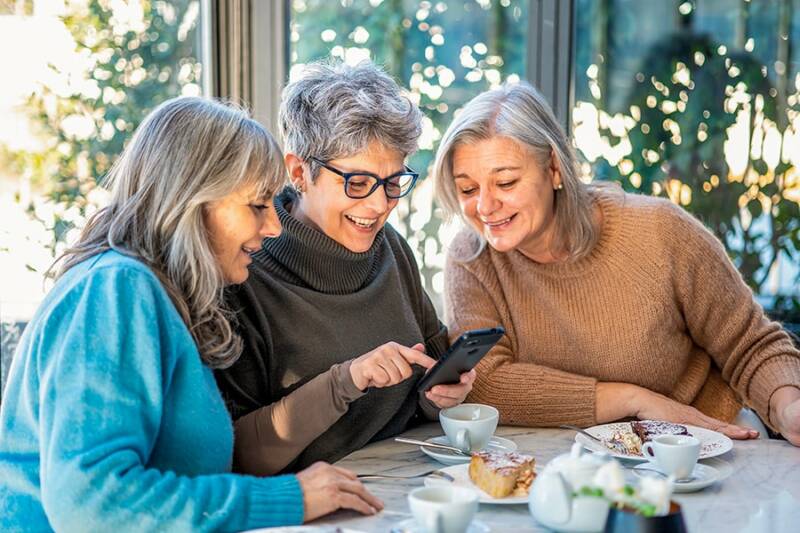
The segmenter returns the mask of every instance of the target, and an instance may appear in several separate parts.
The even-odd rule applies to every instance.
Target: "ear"
[[[284,160],[291,182],[293,186],[303,188],[305,185],[306,172],[305,171],[305,163],[303,160],[293,153],[285,153]]]
[[[554,190],[559,190],[563,188],[563,183],[560,164],[559,160],[551,150],[550,166],[552,186]]]

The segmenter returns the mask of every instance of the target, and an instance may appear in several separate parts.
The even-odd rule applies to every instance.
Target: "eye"
[[[459,193],[462,195],[466,196],[470,195],[476,191],[476,187],[470,187],[466,188],[459,188]]]
[[[516,184],[518,180],[513,180],[509,181],[506,181],[498,183],[498,187],[502,188],[503,189],[508,189],[512,187]]]
[[[250,204],[250,207],[259,212],[263,212],[271,207],[267,204],[263,203],[253,203],[255,204]]]

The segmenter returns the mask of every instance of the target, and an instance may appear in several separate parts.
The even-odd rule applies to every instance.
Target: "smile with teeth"
[[[246,246],[242,246],[242,250],[247,254],[252,254],[258,251],[258,249],[256,248],[250,248]]]
[[[483,224],[484,224],[490,227],[494,227],[501,226],[511,221],[513,217],[513,215],[511,216],[501,220],[493,221],[482,220]]]
[[[373,219],[357,217],[347,214],[344,216],[359,227],[367,229],[372,227],[376,223],[378,219],[376,218]]]

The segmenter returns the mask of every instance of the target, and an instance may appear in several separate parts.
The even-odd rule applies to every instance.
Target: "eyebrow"
[[[518,166],[501,166],[499,167],[495,167],[490,170],[490,174],[494,174],[507,171],[513,171],[522,169]],[[469,179],[469,175],[465,173],[461,173],[454,176],[454,179]]]

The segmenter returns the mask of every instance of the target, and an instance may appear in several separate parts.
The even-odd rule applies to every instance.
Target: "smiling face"
[[[489,139],[456,146],[452,156],[452,171],[455,181],[456,192],[463,215],[494,249],[505,252],[516,249],[538,262],[550,262],[555,258],[552,243],[555,225],[554,195],[561,178],[556,165],[543,169],[530,152],[518,142],[508,137],[497,136]]]
[[[290,174],[295,185],[300,185],[303,191],[299,200],[291,212],[294,217],[319,230],[352,252],[361,253],[370,249],[378,232],[382,227],[399,200],[387,198],[382,186],[366,198],[354,199],[347,196],[344,189],[344,178],[327,169],[320,167],[315,181],[309,180],[308,167],[292,154],[287,154],[286,159]],[[344,172],[366,172],[385,177],[404,170],[403,155],[378,143],[371,143],[364,151],[354,156],[326,161],[328,165]]]
[[[209,203],[204,207],[204,219],[209,235],[210,244],[227,284],[241,284],[248,278],[248,266],[252,261],[250,255],[261,248],[261,240],[266,237],[277,237],[281,232],[281,226],[272,202],[272,197],[258,198],[256,186],[246,186],[220,199]]]

